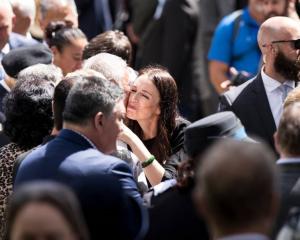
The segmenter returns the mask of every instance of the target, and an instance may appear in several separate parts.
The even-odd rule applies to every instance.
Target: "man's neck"
[[[262,23],[265,19],[262,13],[258,12],[255,8],[256,7],[253,7],[249,6],[249,13],[252,18],[258,23],[260,23],[258,24]]]
[[[275,69],[274,69],[271,67],[265,66],[263,69],[264,73],[271,78],[281,83],[284,83],[286,80],[290,80],[289,79],[285,79],[282,75],[276,72]]]
[[[297,159],[295,158],[300,159],[300,155],[296,155],[283,152],[280,153],[280,158],[283,159],[292,159],[290,158]]]
[[[213,227],[212,229],[214,238],[212,239],[220,239],[225,238],[229,236],[237,235],[250,234],[257,234],[265,236],[269,235],[268,234],[268,230],[267,230],[269,226],[263,223],[260,225],[257,223],[255,224],[243,227],[227,227],[221,228],[219,227],[215,228]]]

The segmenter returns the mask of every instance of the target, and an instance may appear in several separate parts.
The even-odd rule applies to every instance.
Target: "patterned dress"
[[[7,200],[9,196],[12,192],[12,188],[13,184],[12,179],[12,175],[15,161],[17,157],[17,156],[26,151],[25,149],[20,148],[17,144],[13,143],[10,143],[0,148],[0,230],[4,231],[3,230],[1,226],[3,226],[4,220],[5,209],[7,204]]]

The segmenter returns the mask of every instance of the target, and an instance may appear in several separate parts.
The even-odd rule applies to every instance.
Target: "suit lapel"
[[[261,76],[261,74],[258,74],[256,79],[253,82],[253,91],[256,96],[254,100],[255,106],[257,110],[257,114],[259,115],[262,126],[266,131],[269,139],[274,145],[273,136],[274,132],[276,131],[276,127],[272,112],[270,107],[265,88],[264,87],[263,82]]]

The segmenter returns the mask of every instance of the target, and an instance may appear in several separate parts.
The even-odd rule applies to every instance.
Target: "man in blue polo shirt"
[[[234,67],[238,72],[242,71],[246,72],[249,77],[254,76],[258,71],[261,54],[257,42],[257,35],[260,24],[267,18],[271,16],[282,15],[287,15],[287,10],[288,0],[249,0],[248,6],[244,9],[233,13],[223,18],[217,27],[215,31],[208,57],[209,61],[209,69],[210,79],[219,94],[226,90],[226,84],[221,86],[221,84],[230,78],[230,68]]]

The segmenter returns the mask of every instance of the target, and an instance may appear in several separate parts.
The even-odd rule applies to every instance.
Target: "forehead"
[[[60,6],[54,7],[48,10],[45,15],[45,20],[46,18],[48,22],[53,21],[63,21],[63,20],[72,22],[74,27],[77,27],[76,23],[77,15],[74,11],[72,7],[68,5],[62,7]]]
[[[12,24],[13,12],[8,9],[1,9],[1,5],[0,7],[0,23],[2,26]]]
[[[138,76],[133,83],[133,86],[144,88],[147,88],[156,89],[156,87],[152,81],[150,80],[146,74],[144,74],[139,76]]]

